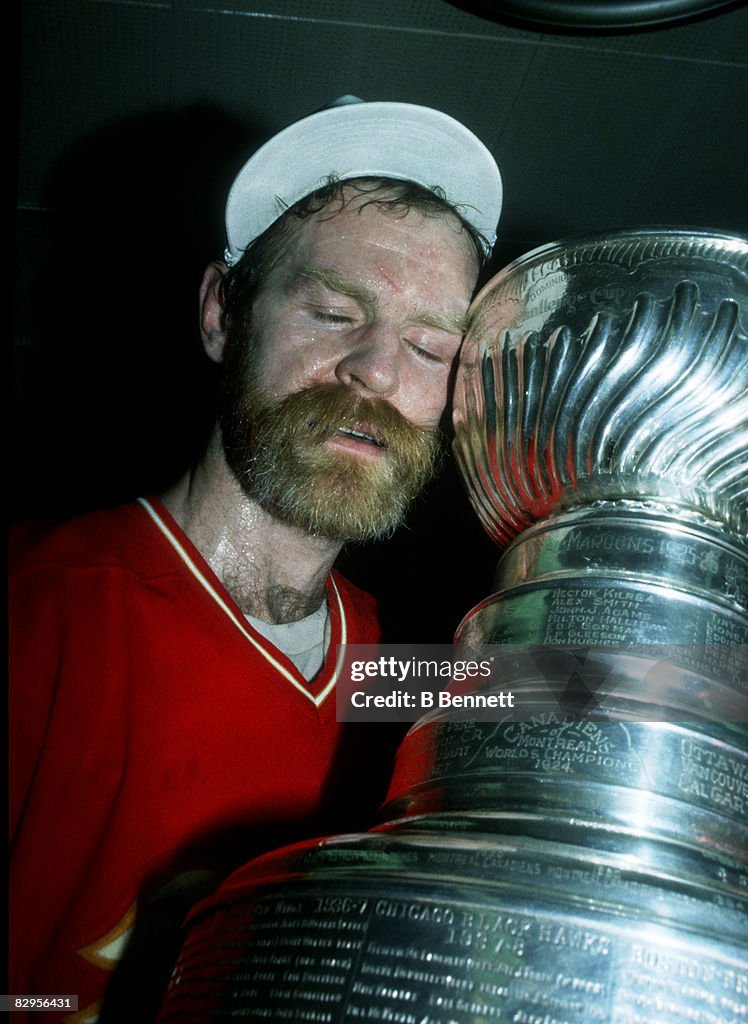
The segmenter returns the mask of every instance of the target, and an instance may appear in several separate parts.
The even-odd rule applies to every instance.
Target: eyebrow
[[[349,281],[331,268],[314,267],[304,267],[297,271],[297,277],[303,280],[311,280],[337,292],[357,299],[365,303],[372,305],[376,303],[377,296],[364,286]]]
[[[319,283],[339,293],[353,298],[365,304],[372,305],[377,304],[377,295],[364,286],[348,280],[332,269],[312,266],[300,268],[296,275],[299,279]],[[416,312],[414,321],[455,334],[464,335],[468,329],[469,321],[467,314],[444,314],[428,310]]]
[[[429,311],[425,311],[415,316],[417,322],[443,330],[449,333],[463,335],[466,333],[469,323],[467,314],[440,314]]]

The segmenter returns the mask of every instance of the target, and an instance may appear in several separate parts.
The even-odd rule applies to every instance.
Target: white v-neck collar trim
[[[330,577],[338,608],[340,620],[340,649],[335,667],[329,682],[319,694],[313,695],[300,680],[281,663],[274,654],[275,648],[266,646],[261,641],[260,635],[255,636],[247,627],[247,623],[239,618],[199,568],[159,513],[147,499],[141,497],[137,500],[176,552],[186,567],[242,634],[279,673],[291,685],[319,708],[335,687],[344,661],[343,648],[347,641],[347,627],[343,602],[334,578]]]

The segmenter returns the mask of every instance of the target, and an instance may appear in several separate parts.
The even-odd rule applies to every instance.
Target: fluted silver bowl
[[[487,284],[474,303],[471,328],[463,346],[454,402],[455,451],[475,509],[484,526],[500,546],[551,513],[600,498],[671,499],[744,535],[748,526],[748,477],[744,460],[748,426],[748,239],[725,234],[672,230],[628,231],[543,246],[510,264]]]

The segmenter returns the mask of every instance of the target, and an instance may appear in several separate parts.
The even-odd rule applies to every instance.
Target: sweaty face
[[[292,246],[266,282],[253,307],[251,339],[230,339],[225,356],[225,402],[221,420],[226,458],[247,493],[285,521],[313,533],[340,540],[368,539],[392,531],[433,470],[440,445],[438,424],[446,402],[451,369],[459,347],[477,269],[470,242],[455,218],[389,210],[354,200],[341,211],[325,211],[301,223]]]

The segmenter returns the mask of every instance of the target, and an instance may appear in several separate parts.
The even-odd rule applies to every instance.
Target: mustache
[[[329,383],[312,385],[300,391],[291,394],[270,406],[255,412],[256,425],[261,428],[264,417],[280,418],[286,425],[289,440],[306,438],[314,443],[322,443],[335,435],[342,429],[351,430],[364,435],[377,445],[396,454],[404,447],[426,443],[434,438],[438,430],[415,425],[409,421],[385,399],[364,397],[343,384]]]

